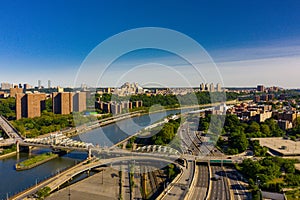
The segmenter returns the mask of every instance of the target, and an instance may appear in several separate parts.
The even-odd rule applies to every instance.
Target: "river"
[[[11,196],[29,187],[30,187],[52,175],[66,168],[74,165],[78,162],[86,158],[87,154],[82,152],[72,152],[62,156],[29,170],[21,171],[15,171],[15,165],[16,163],[26,159],[33,155],[40,154],[51,150],[49,149],[37,149],[32,151],[30,156],[28,153],[21,153],[18,155],[8,158],[0,160],[0,199],[5,199],[9,196]],[[170,110],[168,111],[150,114],[123,120],[116,123],[95,129],[75,137],[72,139],[76,139],[102,146],[110,146],[118,142],[135,133],[145,127],[148,126],[170,114],[174,114],[180,112],[180,110]]]

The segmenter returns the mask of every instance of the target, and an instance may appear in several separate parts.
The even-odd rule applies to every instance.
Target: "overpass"
[[[16,143],[18,141],[23,141],[23,137],[19,133],[10,123],[6,118],[1,115],[0,116],[0,126],[1,128],[9,138],[9,139],[2,140],[0,143],[0,146],[9,146]]]
[[[168,157],[164,158],[155,157],[141,156],[134,156],[136,157],[128,156],[123,156],[125,157],[108,158],[110,159],[93,160],[89,159],[84,161],[77,165],[51,178],[44,181],[33,187],[14,196],[9,199],[12,199],[19,200],[23,199],[32,194],[45,187],[49,187],[51,190],[51,192],[57,189],[62,185],[73,178],[73,177],[86,171],[92,170],[92,169],[100,167],[104,165],[110,164],[118,162],[133,160],[136,161],[154,161],[165,162],[170,163],[171,162],[177,165],[179,164],[175,162],[171,159],[168,159]]]

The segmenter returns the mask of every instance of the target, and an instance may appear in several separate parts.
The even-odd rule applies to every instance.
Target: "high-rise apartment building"
[[[257,85],[257,91],[260,92],[264,92],[265,90],[265,89],[264,85]]]
[[[23,89],[18,87],[18,86],[13,87],[15,88],[10,88],[10,97],[14,97],[17,95],[15,94],[22,93],[23,93]]]
[[[86,99],[87,97],[86,92],[76,92],[73,97],[73,111],[76,112],[81,112],[85,110],[86,110]]]
[[[200,86],[200,91],[205,91],[205,87],[204,83],[201,83]]]
[[[73,93],[69,92],[54,92],[52,95],[53,106],[53,110],[54,114],[70,114],[73,110]]]
[[[27,94],[17,93],[16,96],[16,118],[17,120],[23,118],[32,118],[41,116],[41,112],[45,109],[45,106],[46,94],[42,93],[34,94]]]
[[[52,88],[51,87],[51,80],[48,80],[48,89]]]
[[[204,88],[205,91],[209,91],[209,84],[207,82],[205,85],[205,90]]]

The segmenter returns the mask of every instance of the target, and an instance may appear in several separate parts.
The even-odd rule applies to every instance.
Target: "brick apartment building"
[[[42,93],[36,94],[27,94],[17,93],[15,94],[16,100],[16,118],[17,120],[23,118],[32,118],[41,116],[41,112],[45,109],[45,106],[46,94]]]
[[[86,110],[86,93],[84,92],[78,92],[74,93],[70,92],[55,92],[52,94],[53,102],[53,112],[56,114],[69,114],[73,112],[81,112],[85,110]]]

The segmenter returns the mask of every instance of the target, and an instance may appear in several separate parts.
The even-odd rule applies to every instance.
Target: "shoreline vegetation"
[[[47,162],[53,159],[58,157],[60,155],[56,154],[55,154],[51,152],[47,152],[49,153],[40,154],[23,161],[16,164],[15,167],[17,171],[26,170],[30,169]]]
[[[75,127],[70,130],[63,132],[66,136],[71,137],[76,136],[80,134],[83,134],[91,130],[97,129],[97,128],[111,124],[112,124],[118,121],[127,119],[133,117],[142,116],[144,115],[158,113],[166,111],[175,110],[187,109],[198,108],[203,108],[216,105],[218,104],[216,103],[212,104],[208,104],[196,105],[189,106],[175,107],[169,107],[157,110],[153,110],[149,112],[149,108],[144,108],[141,110],[123,114],[106,118],[99,120],[92,125],[83,128],[78,130],[77,131]],[[231,104],[238,102],[235,100],[230,101],[225,102]],[[46,135],[41,135],[42,137]]]
[[[17,151],[16,146],[15,144],[10,147],[2,150],[2,152],[0,154],[0,160],[2,159],[16,155],[17,152],[16,149]]]
[[[0,156],[0,160],[3,159],[13,156],[17,154],[17,151],[13,151],[8,153],[2,154]]]

